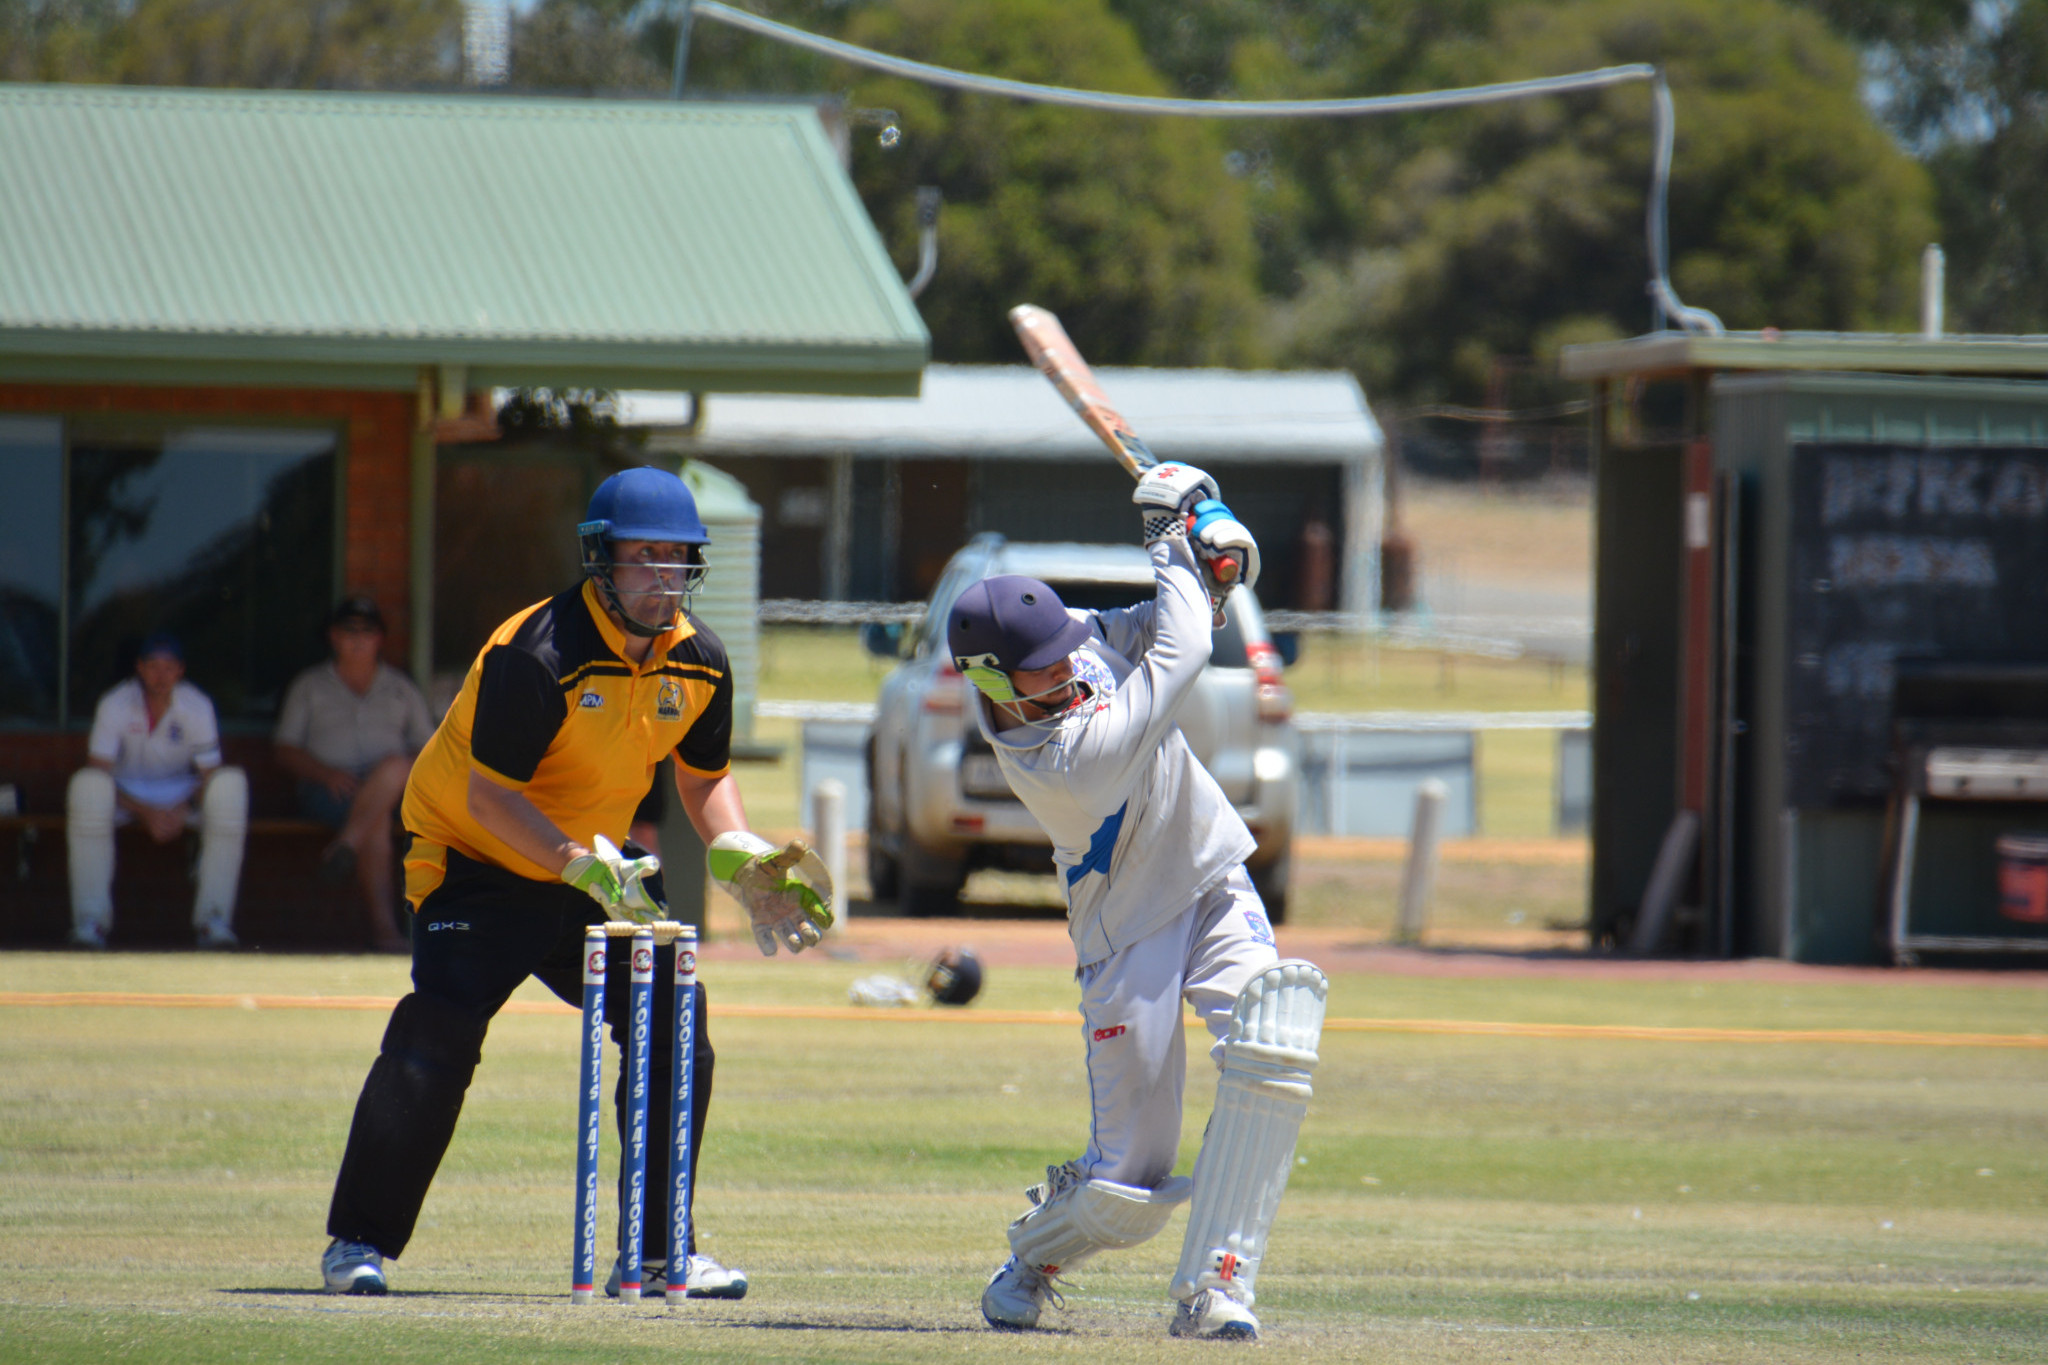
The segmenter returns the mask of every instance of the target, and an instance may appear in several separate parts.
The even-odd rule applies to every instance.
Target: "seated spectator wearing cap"
[[[274,739],[279,762],[296,780],[304,812],[339,831],[321,858],[320,878],[339,881],[353,872],[364,894],[364,909],[372,946],[381,951],[406,951],[409,945],[395,922],[393,813],[404,791],[413,760],[434,731],[423,695],[410,678],[381,661],[385,625],[376,604],[364,595],[341,600],[330,616],[328,634],[332,660],[303,671],[288,688]]]
[[[173,636],[159,632],[142,642],[132,678],[115,686],[99,699],[88,744],[88,766],[72,776],[67,795],[67,840],[75,946],[105,949],[113,918],[111,894],[115,860],[114,829],[138,821],[156,843],[167,843],[196,826],[202,835],[193,921],[198,946],[215,950],[238,946],[231,926],[247,827],[248,783],[240,768],[223,767],[215,709],[205,693],[185,681],[183,648]]]

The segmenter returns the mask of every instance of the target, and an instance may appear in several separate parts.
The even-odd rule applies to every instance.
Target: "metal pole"
[[[408,658],[415,681],[423,693],[432,694],[435,557],[434,525],[436,493],[437,449],[434,431],[434,397],[437,373],[432,367],[421,367],[415,428],[410,441],[408,528]]]
[[[684,95],[689,46],[694,16],[694,0],[679,0],[677,7],[678,30],[672,65],[672,79],[670,96],[671,100],[681,100]]]
[[[1944,331],[1945,275],[1945,257],[1943,249],[1939,244],[1929,244],[1923,249],[1921,311],[1923,336],[1927,339],[1939,339]]]

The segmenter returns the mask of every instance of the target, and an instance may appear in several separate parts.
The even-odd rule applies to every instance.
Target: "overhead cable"
[[[1031,83],[955,70],[879,52],[815,34],[711,0],[698,0],[690,7],[697,15],[836,59],[932,85],[1035,102],[1134,114],[1238,118],[1367,115],[1448,108],[1599,88],[1657,77],[1654,65],[1638,63],[1549,77],[1448,90],[1353,98],[1263,101],[1198,99],[1129,95]]]
[[[1313,100],[1226,100],[1130,95],[1040,84],[956,70],[883,53],[795,28],[713,0],[682,0],[672,90],[681,97],[691,20],[696,15],[835,59],[935,86],[1027,101],[1126,114],[1226,118],[1348,117],[1447,109],[1593,90],[1644,80],[1653,85],[1653,167],[1646,226],[1652,269],[1648,290],[1658,313],[1688,330],[1717,336],[1725,329],[1712,312],[1683,304],[1668,281],[1665,209],[1675,121],[1669,89],[1655,65],[1634,63],[1554,76],[1437,91]]]

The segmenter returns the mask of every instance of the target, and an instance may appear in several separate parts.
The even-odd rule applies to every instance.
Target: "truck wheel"
[[[1263,903],[1269,922],[1275,925],[1283,924],[1287,917],[1289,886],[1291,875],[1291,849],[1261,867],[1248,867],[1247,872]]]
[[[958,898],[966,877],[965,861],[936,854],[917,845],[906,832],[901,847],[898,905],[905,916],[917,918],[956,915],[959,909]]]
[[[866,768],[869,821],[865,858],[871,897],[879,902],[898,899],[900,885],[900,868],[897,859],[883,847],[882,833],[879,826],[881,808],[876,797],[875,770],[875,738],[870,733],[866,747]]]
[[[890,901],[898,898],[900,891],[900,867],[897,860],[880,846],[874,832],[870,831],[866,849],[866,866],[871,895],[877,901]]]

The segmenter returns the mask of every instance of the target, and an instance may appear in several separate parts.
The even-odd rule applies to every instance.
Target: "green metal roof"
[[[1562,347],[1559,370],[1566,379],[1593,380],[1690,370],[1797,370],[2021,376],[2048,376],[2048,337],[1805,332],[1704,334],[1673,331],[1643,335],[1620,341]]]
[[[678,389],[916,394],[929,336],[809,105],[654,103],[0,85],[0,377],[412,387],[420,365],[465,365],[470,386],[536,384]]]

